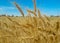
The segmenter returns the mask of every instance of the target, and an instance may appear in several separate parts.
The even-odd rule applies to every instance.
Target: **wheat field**
[[[39,9],[37,11],[36,4],[35,0],[34,1],[34,11],[32,11],[28,9],[27,10],[28,14],[29,15],[25,16],[22,10],[19,6],[20,5],[16,4],[16,2],[14,2],[14,5],[16,5],[17,9],[21,12],[22,16],[18,17],[14,17],[4,16],[0,16],[0,43],[60,43],[60,18],[58,17],[49,17],[45,15],[41,15],[41,13]],[[34,16],[31,16],[32,13]]]

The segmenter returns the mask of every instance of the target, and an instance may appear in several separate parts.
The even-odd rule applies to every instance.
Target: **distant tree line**
[[[3,16],[15,17],[19,17],[17,16],[11,15],[1,14],[0,13],[0,17]]]
[[[55,16],[51,15],[50,17],[60,17],[59,15]]]

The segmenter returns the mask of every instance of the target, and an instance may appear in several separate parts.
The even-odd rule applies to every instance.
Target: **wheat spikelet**
[[[22,10],[19,6],[18,3],[17,5],[15,1],[14,3],[15,5],[21,13],[24,18],[24,14]]]
[[[50,43],[55,43],[56,39],[55,41],[55,36],[51,34],[47,36],[49,37],[48,38],[47,42]]]
[[[50,21],[47,16],[43,16],[46,18],[44,18],[45,20],[46,26],[50,26],[48,27],[53,28],[53,24],[50,23]]]
[[[44,16],[49,22],[50,20],[45,14]]]
[[[9,33],[10,35],[15,36],[15,33],[10,30],[12,29],[5,28],[1,28],[0,30],[4,32],[3,34]],[[6,36],[5,34],[4,36]]]
[[[59,22],[57,20],[56,25],[56,29],[58,32],[59,26]]]
[[[0,24],[1,26],[1,22],[0,20]]]
[[[52,29],[53,25],[51,22],[50,24],[50,20],[45,14],[44,17],[46,25],[51,27]]]
[[[38,16],[43,23],[45,25],[42,27],[46,26],[46,24],[44,18],[42,17],[40,12],[38,8]]]
[[[17,23],[19,22],[13,21],[13,23],[19,26],[21,26],[21,24]]]
[[[19,26],[22,26],[17,22],[12,20],[11,18],[7,17],[11,22]],[[5,23],[5,25],[6,25],[6,24]]]
[[[37,17],[33,17],[34,22],[34,26],[37,27]]]
[[[7,17],[9,20],[13,22],[13,20],[9,17]]]
[[[29,11],[27,16],[30,17],[31,17],[31,15]]]
[[[28,27],[30,27],[34,28],[34,26],[33,25],[28,23],[28,25],[27,23]]]
[[[34,12],[37,17],[36,10],[36,0],[33,0],[34,4]]]
[[[26,25],[20,25],[25,28],[30,28]]]
[[[43,23],[43,28],[45,28],[47,26],[46,21],[44,18],[45,17],[40,16],[40,18]]]
[[[7,28],[9,26],[5,23],[4,23]]]
[[[41,14],[38,8],[38,16],[40,19],[41,16]]]
[[[51,27],[52,28],[53,28],[53,24],[52,24],[49,22],[47,22],[47,25]]]
[[[37,16],[36,13],[30,10],[27,10],[27,12],[29,12],[33,14],[35,15],[33,16]]]
[[[38,12],[38,16],[40,20],[41,18],[41,22],[42,21],[44,25],[46,25],[45,21],[43,17],[44,16],[41,16],[39,9]]]
[[[36,0],[33,0],[34,4],[34,11],[28,10],[27,11],[33,14],[35,15],[33,16],[37,16],[36,13]]]
[[[27,28],[31,27],[28,25],[21,25],[22,28],[20,29],[24,31],[24,33],[28,34],[26,35],[31,35],[31,31]],[[17,34],[18,34],[18,33],[17,32]],[[23,35],[23,34],[22,33],[22,35]]]

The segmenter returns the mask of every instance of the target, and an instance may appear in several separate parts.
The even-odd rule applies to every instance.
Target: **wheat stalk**
[[[31,17],[31,15],[29,11],[27,16],[30,17]]]
[[[36,0],[33,0],[34,4],[34,11],[36,14]]]

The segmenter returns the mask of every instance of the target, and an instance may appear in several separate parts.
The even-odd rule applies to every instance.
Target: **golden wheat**
[[[21,21],[18,21],[15,19],[15,21],[12,17],[6,17],[4,18],[5,17],[0,17],[0,21],[1,19],[0,24],[0,43],[60,43],[60,34],[59,27],[60,29],[59,22],[59,21],[52,23],[50,22],[54,20],[49,19],[46,15],[41,15],[40,11],[39,10],[38,8],[38,14],[35,13],[37,13],[36,4],[36,0],[34,0],[34,11],[28,10],[27,11],[29,14],[29,16],[25,17],[24,18],[24,14],[22,10],[19,6],[18,4],[14,3],[18,9],[21,13],[23,17],[19,17],[19,19],[18,18],[18,17],[16,18]],[[34,14],[33,18],[30,14],[30,13]],[[9,24],[8,22],[8,25],[6,21],[8,20]],[[9,25],[10,23],[11,21],[12,22],[11,25]],[[5,19],[7,18],[7,20]],[[38,15],[38,16],[37,17],[37,15]],[[3,23],[3,21],[4,21],[4,22]],[[9,21],[10,21],[10,22],[9,22]]]

